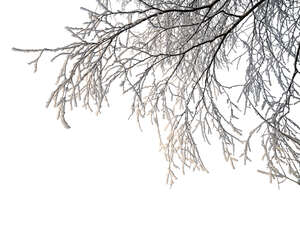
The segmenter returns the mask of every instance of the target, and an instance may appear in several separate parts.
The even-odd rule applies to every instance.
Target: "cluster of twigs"
[[[290,118],[290,111],[295,108],[300,99],[298,83],[300,58],[300,5],[298,1],[290,0],[174,0],[148,0],[122,1],[122,8],[114,9],[109,0],[97,0],[97,10],[81,8],[89,14],[89,20],[80,27],[66,27],[76,40],[71,44],[53,49],[13,49],[24,52],[37,53],[37,58],[32,61],[36,70],[41,56],[46,52],[56,53],[52,59],[64,58],[64,63],[58,76],[56,89],[52,93],[47,105],[54,104],[58,109],[58,116],[66,127],[70,128],[64,117],[68,105],[72,108],[80,103],[86,108],[99,113],[114,82],[119,82],[125,93],[132,93],[132,114],[136,114],[137,120],[148,116],[157,127],[161,147],[169,164],[167,182],[173,184],[176,178],[174,169],[179,168],[183,170],[187,167],[207,171],[201,157],[202,152],[196,144],[195,131],[200,131],[204,140],[209,143],[209,135],[213,133],[219,137],[225,158],[233,167],[236,160],[235,145],[238,143],[245,146],[242,156],[246,164],[249,159],[250,142],[254,134],[260,133],[267,171],[261,171],[280,183],[286,179],[296,182],[300,177],[300,155],[299,125]],[[229,85],[218,71],[224,68],[232,68],[232,62],[246,60],[246,72],[239,84]],[[242,134],[242,130],[234,124],[241,111],[247,112],[249,110],[255,111],[261,121],[246,138]],[[241,93],[238,101],[233,100],[233,91]],[[273,90],[275,84],[279,85],[277,91]],[[219,104],[220,100],[225,102],[226,106]]]

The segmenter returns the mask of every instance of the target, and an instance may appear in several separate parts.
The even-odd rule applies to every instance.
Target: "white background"
[[[0,65],[1,69],[0,104],[0,230],[38,230],[121,229],[190,229],[297,229],[299,225],[300,190],[298,186],[287,182],[278,189],[276,184],[269,184],[267,177],[256,172],[257,166],[255,162],[246,167],[239,165],[237,170],[232,170],[229,164],[224,162],[220,148],[212,148],[207,151],[212,157],[214,164],[209,163],[208,168],[211,173],[191,172],[184,176],[179,173],[179,178],[171,189],[165,183],[167,165],[162,154],[159,150],[157,136],[154,128],[145,121],[145,131],[140,132],[134,119],[127,121],[130,110],[130,102],[128,98],[120,98],[118,89],[113,93],[110,101],[112,106],[108,109],[105,108],[99,117],[83,109],[78,109],[67,115],[72,128],[67,131],[56,118],[56,111],[52,108],[46,109],[45,104],[54,85],[59,66],[44,58],[37,74],[32,73],[33,68],[25,63],[31,61],[33,56],[10,51],[13,46],[24,48],[36,48],[53,47],[64,44],[69,38],[64,26],[77,26],[85,17],[85,13],[79,10],[80,6],[95,8],[95,1],[62,1],[57,0],[47,1],[29,0],[25,1],[6,1],[1,4]],[[259,150],[252,153],[261,156]]]

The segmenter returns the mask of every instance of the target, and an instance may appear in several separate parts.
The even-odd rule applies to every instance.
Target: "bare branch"
[[[256,136],[261,137],[263,156],[267,169],[258,171],[269,175],[271,182],[274,178],[279,183],[286,180],[298,183],[300,176],[300,127],[290,113],[300,101],[299,89],[300,35],[300,5],[298,1],[275,0],[203,0],[150,0],[122,1],[120,8],[114,9],[109,0],[101,1],[97,0],[99,10],[92,10],[81,7],[89,16],[89,21],[78,27],[65,27],[74,37],[75,42],[59,48],[25,49],[13,48],[16,52],[37,53],[37,57],[30,62],[36,71],[41,57],[46,53],[55,53],[51,61],[61,58],[65,59],[57,79],[57,86],[51,95],[47,105],[53,104],[58,110],[58,117],[66,128],[70,127],[64,116],[67,111],[80,103],[87,109],[100,113],[104,102],[108,103],[108,96],[114,82],[118,82],[124,93],[132,96],[132,117],[135,113],[139,126],[141,118],[149,117],[157,129],[161,148],[168,163],[167,181],[172,185],[177,178],[176,172],[179,168],[184,173],[186,168],[197,169],[208,172],[202,157],[204,153],[197,143],[200,135],[205,143],[211,144],[212,134],[218,137],[225,158],[234,168],[237,160],[236,154],[238,146],[243,148],[241,156],[245,163],[250,161],[251,141]],[[222,76],[221,70],[233,68],[233,63],[246,62],[246,71],[238,83],[232,84]],[[254,111],[258,116],[258,122],[255,128],[250,131],[248,136],[243,134],[243,129],[236,121],[249,111]],[[236,98],[237,92],[240,96]]]

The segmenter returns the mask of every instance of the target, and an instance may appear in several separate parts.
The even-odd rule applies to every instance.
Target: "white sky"
[[[179,173],[179,178],[171,190],[165,183],[167,166],[162,153],[158,151],[158,141],[154,128],[145,124],[145,132],[140,132],[134,119],[128,121],[130,102],[116,93],[110,100],[112,107],[103,111],[102,115],[98,117],[82,108],[66,115],[73,127],[67,131],[56,118],[56,110],[46,109],[45,104],[54,86],[58,65],[49,64],[44,57],[39,73],[32,74],[32,67],[26,64],[34,56],[11,52],[11,46],[29,48],[54,47],[58,44],[64,44],[67,34],[63,26],[79,24],[86,14],[79,10],[79,6],[95,6],[95,0],[58,1],[39,1],[35,0],[2,2],[0,55],[1,65],[0,105],[1,110],[0,131],[0,230],[42,230],[117,229],[143,230],[164,229],[207,229],[295,229],[299,224],[300,191],[299,186],[286,182],[278,191],[276,184],[268,184],[268,178],[255,172],[260,162],[251,164],[247,167],[239,166],[237,170],[232,170],[229,164],[223,160],[221,149],[213,148],[206,150],[212,157],[207,166],[211,173],[189,172],[184,176]]]

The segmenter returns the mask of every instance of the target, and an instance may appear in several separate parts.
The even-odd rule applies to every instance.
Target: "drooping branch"
[[[280,183],[283,178],[296,182],[300,176],[299,134],[300,128],[294,120],[289,117],[291,109],[295,107],[299,101],[299,87],[297,78],[299,74],[299,36],[300,28],[299,21],[300,9],[297,1],[273,0],[232,0],[190,1],[138,0],[132,5],[132,1],[122,1],[123,8],[113,9],[110,1],[97,1],[99,9],[94,11],[89,9],[81,8],[89,14],[89,21],[81,27],[66,27],[77,41],[62,47],[51,49],[14,49],[23,52],[37,52],[37,57],[29,64],[34,64],[36,70],[40,59],[46,52],[55,52],[52,62],[59,58],[65,59],[57,79],[57,86],[46,105],[53,104],[58,110],[58,115],[65,127],[70,128],[64,117],[67,111],[80,103],[86,108],[100,113],[104,102],[108,102],[109,92],[114,82],[119,82],[125,94],[132,94],[132,114],[136,115],[137,121],[148,116],[157,129],[161,147],[168,162],[168,183],[173,184],[176,178],[174,170],[179,167],[184,173],[186,167],[208,171],[202,159],[203,153],[197,144],[198,134],[202,135],[203,141],[210,143],[212,132],[218,136],[225,159],[231,163],[234,169],[236,160],[236,144],[244,145],[243,159],[245,163],[249,160],[250,142],[255,133],[261,132],[262,145],[270,178],[276,177]],[[231,68],[233,63],[245,60],[247,66],[245,76],[238,84],[229,85],[218,72],[224,68]],[[259,125],[250,132],[249,136],[244,136],[241,128],[236,123],[242,112],[246,113],[250,109],[255,112],[260,120]],[[240,96],[236,102],[232,95],[240,91]],[[278,84],[280,91],[274,91],[273,84]],[[244,105],[240,106],[243,99]]]

